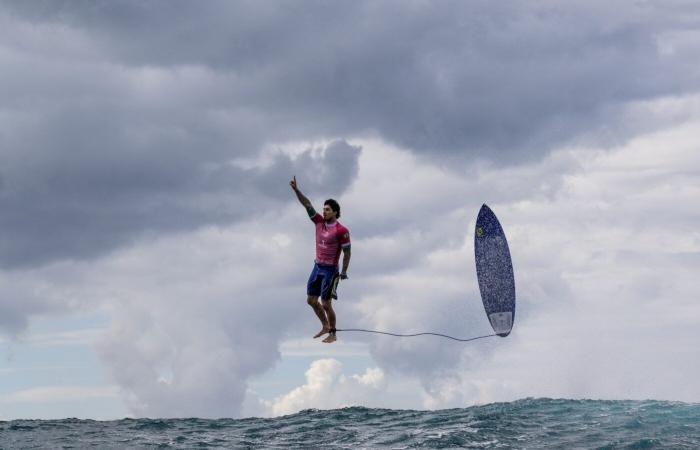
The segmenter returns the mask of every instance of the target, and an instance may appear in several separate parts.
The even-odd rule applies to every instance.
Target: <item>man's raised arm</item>
[[[298,189],[295,175],[290,182],[291,189],[292,188],[301,204],[305,207],[310,218],[312,218],[315,216],[316,212],[308,198],[304,196],[302,192]]]

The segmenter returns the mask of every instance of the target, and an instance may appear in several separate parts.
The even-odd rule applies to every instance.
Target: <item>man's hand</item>
[[[344,273],[340,273],[340,279],[344,280],[349,278],[348,277],[347,273],[343,272]]]
[[[290,182],[290,185],[291,187],[295,192],[298,191],[296,178],[294,175],[293,178]]]

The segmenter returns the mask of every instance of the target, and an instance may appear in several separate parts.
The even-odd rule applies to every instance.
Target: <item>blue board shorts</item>
[[[338,265],[329,265],[319,264],[315,262],[307,284],[307,295],[312,296],[319,296],[324,300],[329,300],[332,298],[337,298],[336,291],[339,276]]]

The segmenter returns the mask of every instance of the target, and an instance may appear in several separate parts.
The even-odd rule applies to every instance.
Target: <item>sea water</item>
[[[188,449],[194,448],[339,449],[409,448],[588,449],[700,449],[700,404],[659,401],[617,401],[538,399],[526,399],[513,402],[435,411],[397,410],[353,407],[331,410],[308,410],[282,417],[208,420],[196,418],[170,419],[128,419],[112,421],[101,421],[70,419],[58,420],[17,420],[0,422],[0,448],[80,449],[84,448],[107,449],[135,448]]]

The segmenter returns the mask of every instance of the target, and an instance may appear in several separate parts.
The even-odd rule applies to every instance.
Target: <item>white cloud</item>
[[[248,377],[266,371],[278,358],[278,341],[306,308],[302,279],[307,265],[299,266],[294,257],[300,245],[269,238],[257,222],[228,229],[206,228],[196,233],[163,238],[121,253],[104,264],[100,271],[110,275],[104,280],[116,297],[109,306],[114,318],[112,327],[100,346],[100,353],[115,379],[129,394],[126,401],[137,415],[222,417],[236,416],[244,397]],[[298,235],[298,229],[291,228],[288,233]],[[298,212],[302,226],[304,210]]]
[[[377,404],[376,400],[386,388],[386,379],[383,371],[378,368],[368,368],[364,374],[356,374],[349,376],[342,374],[342,363],[335,359],[321,359],[313,362],[307,371],[305,384],[277,398],[269,404],[273,416],[290,414],[306,409],[333,409],[356,405],[363,406],[371,406]]]
[[[504,225],[513,256],[519,302],[515,330],[510,338],[460,345],[430,338],[399,339],[379,336],[342,336],[370,342],[373,356],[381,368],[396,377],[418,375],[425,389],[424,407],[434,408],[544,395],[559,397],[660,398],[695,401],[700,397],[700,385],[691,377],[699,368],[692,343],[699,341],[700,308],[695,300],[700,287],[696,276],[700,258],[697,204],[700,199],[700,155],[697,144],[698,117],[697,97],[640,105],[646,111],[675,111],[687,117],[678,124],[640,136],[623,145],[607,149],[572,147],[560,150],[536,164],[505,168],[477,166],[468,178],[454,170],[446,172],[427,167],[405,154],[398,154],[398,171],[381,170],[390,167],[398,150],[366,141],[358,179],[346,207],[362,213],[362,231],[369,237],[354,240],[356,264],[362,267],[362,283],[342,288],[357,302],[343,305],[343,322],[368,328],[399,332],[437,331],[471,336],[490,331],[480,306],[473,265],[472,224],[481,201],[488,201]],[[425,191],[433,193],[432,202],[420,200]]]

